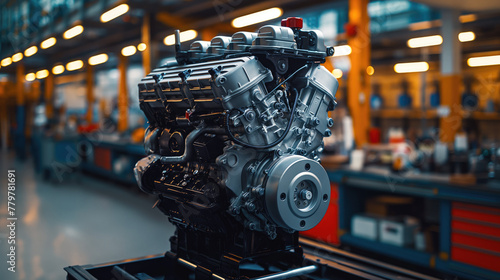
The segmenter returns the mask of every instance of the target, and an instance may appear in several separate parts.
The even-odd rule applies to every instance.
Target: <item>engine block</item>
[[[326,213],[330,198],[330,186],[327,174],[319,162],[323,146],[323,138],[331,135],[332,120],[327,113],[334,109],[338,82],[322,64],[327,56],[333,55],[333,47],[325,47],[321,31],[304,31],[289,18],[280,26],[263,26],[257,33],[237,32],[231,37],[217,36],[209,42],[199,41],[192,43],[189,50],[183,51],[176,45],[176,60],[156,69],[139,83],[140,107],[149,121],[144,143],[148,156],[137,163],[134,174],[142,191],[159,195],[158,206],[178,228],[210,234],[225,234],[238,228],[253,232],[259,232],[270,240],[315,227]]]

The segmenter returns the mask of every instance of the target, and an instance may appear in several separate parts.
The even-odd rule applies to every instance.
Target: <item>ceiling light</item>
[[[372,66],[368,66],[366,69],[367,74],[370,76],[374,74],[374,67]]]
[[[407,73],[420,72],[424,72],[428,70],[429,66],[427,62],[412,62],[410,63],[399,63],[395,64],[394,69],[395,73]]]
[[[469,32],[463,32],[459,33],[458,37],[460,42],[467,42],[475,40],[475,33],[471,31],[467,31]]]
[[[440,27],[441,25],[441,20],[433,20],[431,21],[425,21],[409,24],[409,30],[413,31],[420,30],[429,29],[435,27]]]
[[[276,7],[243,16],[236,18],[232,21],[232,26],[236,28],[239,28],[255,24],[273,19],[280,17],[283,13],[283,11],[279,8]]]
[[[145,50],[146,50],[147,46],[145,43],[140,43],[137,47],[137,49],[141,52]]]
[[[58,75],[64,72],[65,70],[64,66],[62,65],[57,65],[52,68],[52,72],[54,75]]]
[[[38,50],[39,49],[35,46],[33,46],[29,47],[29,48],[25,50],[24,55],[27,57],[29,57],[35,54]]]
[[[342,45],[338,46],[335,46],[334,49],[334,53],[333,57],[343,56],[351,54],[352,50],[352,48],[348,45]]]
[[[36,74],[36,78],[38,79],[42,79],[46,78],[49,74],[49,71],[45,69],[43,70],[37,71]]]
[[[55,46],[56,41],[57,41],[55,37],[52,37],[47,39],[43,41],[42,41],[41,45],[40,45],[42,49],[46,49],[52,47],[54,44]]]
[[[63,33],[64,40],[65,39],[70,39],[82,33],[84,29],[82,25],[78,25],[69,29]]]
[[[121,50],[121,54],[124,56],[130,56],[136,53],[136,47],[132,45],[130,46],[125,47]]]
[[[461,23],[465,23],[472,22],[476,20],[477,20],[477,16],[474,14],[464,14],[466,15],[461,15],[459,16],[459,20]]]
[[[77,61],[73,61],[66,64],[66,68],[68,71],[72,71],[77,70],[83,67],[83,61],[81,60],[75,60]]]
[[[195,39],[197,36],[197,31],[193,30],[189,30],[181,32],[180,33],[180,41],[183,42]],[[165,36],[164,43],[166,45],[174,45],[175,43],[175,34],[173,34],[166,37]]]
[[[88,61],[90,65],[96,65],[101,64],[107,61],[108,59],[108,55],[106,54],[100,54],[98,55],[97,55],[90,57]]]
[[[487,66],[496,65],[500,65],[500,55],[494,55],[492,56],[475,57],[467,59],[467,63],[470,67]]]
[[[26,81],[31,81],[35,80],[36,76],[35,73],[27,73],[25,77]]]
[[[23,54],[20,52],[18,53],[17,53],[12,56],[12,60],[13,62],[17,62],[19,61],[23,58]]]
[[[12,62],[12,58],[10,57],[6,57],[8,58],[5,58],[0,62],[1,66],[5,67],[11,64]]]
[[[122,4],[102,14],[100,18],[101,22],[107,22],[112,20],[124,14],[129,10],[129,6],[126,4]]]
[[[432,35],[434,36],[430,36],[414,38],[408,40],[407,45],[411,48],[416,48],[432,46],[438,45],[442,44],[443,40],[441,36],[439,35]]]
[[[343,73],[341,69],[334,69],[332,72],[333,76],[337,79],[340,79],[343,75]]]

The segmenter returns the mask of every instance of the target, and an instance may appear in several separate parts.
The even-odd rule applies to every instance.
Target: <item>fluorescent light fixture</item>
[[[407,45],[411,48],[416,48],[432,46],[438,45],[442,44],[443,40],[441,36],[439,35],[433,35],[431,36],[422,37],[414,38],[408,40]]]
[[[121,54],[124,56],[130,56],[136,53],[137,50],[135,46],[131,45],[131,46],[124,47],[121,51]]]
[[[463,32],[459,33],[458,37],[460,42],[467,42],[475,40],[475,33],[471,31],[467,31],[469,32]]]
[[[37,71],[36,74],[36,78],[38,79],[42,79],[46,78],[49,74],[49,71],[45,69],[43,70]]]
[[[332,72],[333,76],[337,79],[340,79],[343,75],[343,73],[341,69],[334,69]]]
[[[27,73],[25,77],[26,81],[31,81],[35,80],[36,76],[35,73]]]
[[[77,70],[83,67],[83,61],[81,60],[75,60],[77,61],[73,61],[66,64],[66,68],[68,71],[72,71]]]
[[[107,22],[112,20],[124,14],[129,10],[129,6],[126,4],[122,4],[102,14],[100,18],[101,22]]]
[[[373,75],[375,71],[374,72],[374,67],[372,66],[368,66],[366,69],[366,71],[369,76]]]
[[[15,54],[12,57],[12,62],[16,62],[20,61],[23,57],[23,54],[20,52]]]
[[[394,71],[397,73],[407,73],[420,72],[424,72],[428,70],[429,66],[427,62],[411,62],[409,63],[398,63],[394,65]]]
[[[477,20],[477,16],[474,14],[464,14],[466,15],[461,15],[459,16],[459,20],[461,23],[465,23],[472,22],[476,20]]]
[[[334,49],[334,53],[333,57],[343,56],[351,54],[352,50],[352,48],[348,45],[342,45],[338,46],[335,46]]]
[[[232,26],[236,28],[239,28],[255,24],[273,19],[280,17],[283,13],[283,11],[279,8],[276,7],[268,9],[236,18],[232,21]]]
[[[413,31],[420,30],[429,29],[429,28],[441,26],[441,21],[439,20],[434,20],[432,21],[427,21],[417,22],[410,24],[409,25],[409,30]]]
[[[147,45],[144,43],[140,43],[137,47],[137,49],[141,52],[147,49]]]
[[[198,36],[197,31],[193,30],[189,30],[181,32],[180,33],[180,41],[183,42],[195,39]],[[166,45],[174,45],[175,43],[175,35],[173,34],[166,37],[165,36],[164,43]]]
[[[102,54],[101,54],[90,57],[88,61],[90,65],[96,65],[101,64],[107,61],[108,59],[108,55],[104,53]]]
[[[55,46],[56,41],[57,41],[55,37],[51,37],[47,39],[43,41],[42,41],[41,45],[40,45],[42,49],[46,49],[52,47],[54,44]]]
[[[471,67],[485,66],[500,65],[500,55],[494,55],[492,56],[486,56],[469,58],[467,61],[467,64]]]
[[[82,25],[78,25],[69,29],[63,33],[63,38],[66,39],[70,39],[75,37],[82,33],[84,29]]]
[[[65,70],[64,66],[62,65],[57,65],[52,68],[52,72],[54,75],[58,75],[63,73]]]
[[[33,46],[29,47],[29,48],[25,50],[24,55],[27,57],[29,57],[35,54],[38,50],[39,49],[35,46]]]
[[[12,58],[10,57],[6,57],[8,58],[5,58],[0,62],[1,66],[5,67],[11,64],[12,62]]]

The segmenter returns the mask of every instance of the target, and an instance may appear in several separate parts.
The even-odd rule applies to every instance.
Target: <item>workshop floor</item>
[[[174,233],[174,228],[160,211],[152,208],[154,198],[138,192],[132,187],[127,187],[105,180],[77,173],[65,174],[61,182],[45,182],[34,171],[31,160],[20,162],[15,160],[13,155],[1,150],[0,169],[1,174],[0,215],[0,280],[33,279],[65,279],[64,267],[71,265],[95,264],[163,253],[169,249],[168,239]],[[16,169],[16,215],[18,219],[16,227],[17,260],[15,273],[7,271],[8,236],[7,221],[7,169]]]

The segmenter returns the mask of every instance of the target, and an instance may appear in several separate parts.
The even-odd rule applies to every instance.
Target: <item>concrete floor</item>
[[[132,188],[79,173],[66,174],[61,182],[45,182],[34,172],[32,161],[19,162],[15,160],[13,154],[2,151],[0,162],[0,184],[1,188],[0,203],[0,280],[33,279],[65,279],[66,274],[63,268],[70,265],[96,264],[161,253],[169,249],[168,238],[174,233],[174,228],[160,211],[152,208],[155,199]],[[7,220],[7,169],[16,169],[16,216],[18,217],[16,233],[17,245],[17,261],[15,274],[7,270],[8,237]]]

